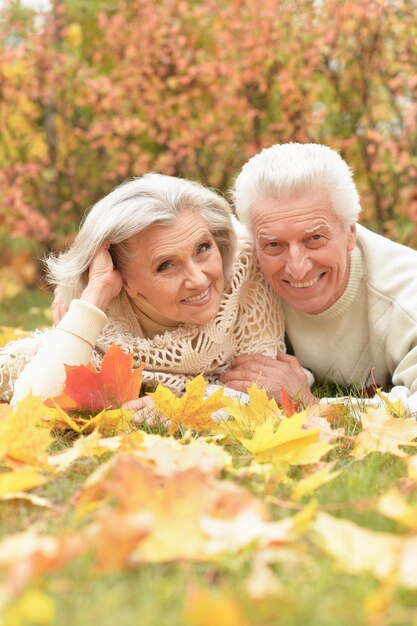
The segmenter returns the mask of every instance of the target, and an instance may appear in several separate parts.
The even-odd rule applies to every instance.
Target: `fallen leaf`
[[[138,561],[159,562],[188,558],[195,559],[213,558],[213,554],[207,550],[210,539],[202,526],[202,518],[233,519],[243,511],[256,511],[266,519],[267,513],[262,503],[244,489],[229,481],[218,480],[195,467],[166,476],[159,474],[145,459],[119,453],[108,462],[96,470],[95,475],[90,477],[74,499],[74,505],[83,506],[89,503],[98,503],[100,508],[93,515],[102,517],[102,509],[105,508],[108,524],[114,518],[114,523],[121,530],[125,520],[131,530],[131,514],[136,513],[146,513],[151,516],[152,522],[149,535],[139,542],[130,558],[130,562]],[[113,547],[117,551],[117,543]]]
[[[253,383],[248,391],[249,400],[249,404],[242,402],[238,399],[227,396],[223,397],[223,406],[228,415],[234,418],[233,422],[226,421],[223,425],[222,432],[230,432],[239,438],[245,437],[250,438],[252,435],[256,426],[264,423],[268,418],[272,418],[276,421],[282,417],[282,413],[274,399],[269,399],[265,391],[260,389]]]
[[[294,415],[291,419],[283,419],[277,424],[276,420],[270,417],[262,424],[258,425],[255,429],[252,439],[242,439],[241,442],[248,451],[252,453],[257,462],[284,462],[290,464],[301,464],[317,462],[332,447],[323,442],[319,442],[319,429],[309,430],[304,430],[303,426],[308,416],[303,412]]]
[[[156,409],[169,419],[170,423],[169,428],[169,432],[171,435],[176,433],[180,427],[189,428],[195,430],[201,430],[210,429],[214,425],[212,417],[214,412],[223,407],[223,388],[221,388],[209,397],[205,397],[206,382],[202,374],[187,382],[185,394],[179,398],[172,393],[169,389],[161,385],[158,386],[155,392],[147,394],[153,399]]]
[[[15,492],[0,495],[0,501],[20,500],[24,500],[36,506],[47,508],[52,508],[53,506],[51,502],[47,499],[43,497],[33,494],[22,492],[15,491]]]
[[[372,452],[387,452],[402,457],[407,455],[399,446],[409,445],[417,436],[417,421],[413,418],[399,418],[391,416],[384,406],[361,414],[361,418],[363,426],[363,430],[357,435],[354,448],[350,454],[359,460]]]
[[[29,529],[23,532],[8,536],[0,544],[0,566],[8,568],[9,572],[9,583],[13,594],[19,593],[31,578],[40,574],[57,570],[64,566],[67,562],[87,549],[87,545],[80,534],[67,534],[57,537],[40,535],[33,529]]]
[[[87,534],[90,545],[94,553],[98,572],[118,571],[131,565],[131,555],[140,542],[151,532],[153,517],[150,513],[142,512],[127,513],[116,509],[103,509],[96,514],[94,523],[87,530]]]
[[[66,380],[64,388],[60,395],[46,402],[50,407],[54,403],[66,410],[86,410],[95,412],[107,408],[119,408],[123,403],[138,398],[142,381],[142,374],[145,364],[133,370],[133,355],[124,353],[120,347],[113,344],[103,358],[100,372],[97,372],[92,364],[73,366],[66,365]]]
[[[226,467],[232,467],[232,456],[216,443],[209,443],[199,438],[193,440],[185,445],[172,438],[149,435],[144,433],[142,441],[135,451],[135,455],[148,461],[160,475],[169,476],[179,472],[193,468],[197,468],[204,473],[210,475],[217,475]]]
[[[417,530],[417,505],[408,503],[404,496],[396,489],[392,488],[387,492],[381,495],[378,499],[376,510],[383,515],[413,530]]]
[[[315,471],[305,478],[298,481],[292,493],[292,497],[296,500],[301,500],[305,495],[309,495],[325,484],[326,484],[338,476],[342,471],[332,471],[335,463],[329,463],[323,468]]]
[[[401,399],[394,401],[389,400],[388,396],[379,388],[375,390],[377,395],[381,398],[384,403],[386,409],[389,414],[395,417],[405,417],[408,413],[408,411]]]
[[[50,479],[39,474],[36,470],[30,469],[19,469],[21,470],[0,473],[0,496],[9,495],[15,492],[19,492],[32,489],[45,483]]]
[[[216,626],[251,626],[238,602],[231,595],[223,590],[192,586],[188,591],[185,603],[184,614],[184,624],[187,626],[213,626],[213,619],[215,619]]]
[[[53,599],[41,590],[37,589],[26,589],[22,595],[7,606],[4,611],[4,624],[7,626],[23,626],[27,624],[36,624],[36,626],[48,626],[54,622],[55,616],[55,605]]]
[[[284,412],[287,417],[292,417],[296,413],[299,403],[293,402],[290,398],[288,391],[284,388],[280,389],[281,402]]]
[[[69,448],[58,452],[48,457],[48,463],[52,466],[59,472],[64,472],[70,467],[73,462],[81,458],[86,457],[100,456],[107,452],[106,448],[100,446],[101,434],[96,430],[86,436],[82,436]]]
[[[352,574],[368,573],[389,584],[396,584],[415,589],[417,585],[417,537],[400,536],[388,533],[377,532],[360,527],[348,520],[335,518],[325,513],[319,513],[312,527],[313,532],[312,537],[315,542],[331,556],[335,559],[338,568]]]
[[[8,467],[19,469],[23,466],[28,465],[39,468],[48,469],[47,454],[47,449],[53,440],[49,430],[38,427],[44,416],[45,408],[41,399],[29,394],[25,399],[20,402],[8,415],[6,419],[0,420],[0,457]]]

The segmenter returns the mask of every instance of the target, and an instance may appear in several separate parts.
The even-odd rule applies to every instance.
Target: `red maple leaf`
[[[119,346],[113,344],[104,356],[101,366],[101,371],[97,371],[92,364],[73,366],[65,365],[66,375],[65,387],[60,395],[46,402],[50,407],[56,404],[65,410],[86,410],[95,412],[107,408],[119,408],[123,403],[138,398],[142,381],[142,374],[145,364],[133,370],[133,356],[123,352]]]
[[[290,398],[288,392],[286,388],[280,388],[281,401],[281,405],[284,412],[287,417],[292,417],[296,412],[298,407],[298,403],[293,402]]]

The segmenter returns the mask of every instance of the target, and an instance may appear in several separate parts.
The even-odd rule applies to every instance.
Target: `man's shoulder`
[[[362,254],[364,277],[368,285],[374,292],[382,297],[391,298],[407,311],[412,312],[415,318],[417,309],[417,251],[393,241],[362,226],[357,225],[357,244]]]

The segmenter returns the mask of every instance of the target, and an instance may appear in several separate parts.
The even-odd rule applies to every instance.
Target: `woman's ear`
[[[128,282],[124,277],[123,279],[123,287],[129,297],[134,298],[137,294],[138,293],[135,289],[131,288]]]

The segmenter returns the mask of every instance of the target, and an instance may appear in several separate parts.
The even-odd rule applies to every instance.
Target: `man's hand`
[[[300,402],[305,406],[316,404],[318,400],[311,392],[305,373],[296,357],[279,352],[276,359],[259,354],[242,355],[233,360],[231,370],[220,375],[220,379],[222,383],[234,389],[247,392],[250,386],[254,383],[260,388],[264,388],[269,398],[273,397],[279,402],[281,398],[281,389],[285,388],[292,399]]]

